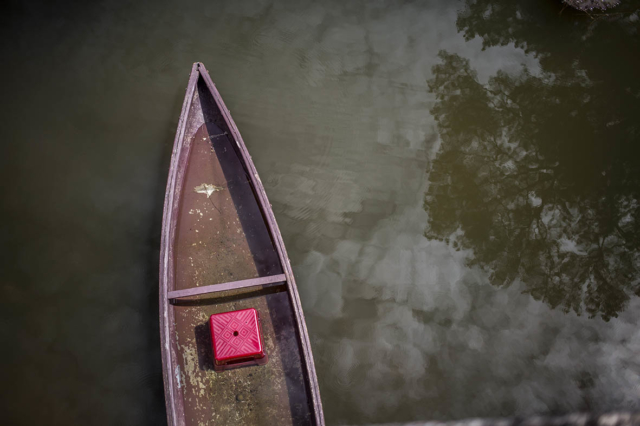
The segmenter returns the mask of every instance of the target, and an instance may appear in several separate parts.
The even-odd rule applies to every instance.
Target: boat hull
[[[177,131],[166,192],[160,265],[160,317],[167,416],[169,425],[213,424],[272,425],[324,424],[312,354],[295,281],[281,236],[263,187],[243,141],[227,109],[203,65],[198,63],[193,66]],[[265,351],[269,360],[265,365],[215,372],[207,321],[212,314],[249,308],[257,308],[261,317]]]

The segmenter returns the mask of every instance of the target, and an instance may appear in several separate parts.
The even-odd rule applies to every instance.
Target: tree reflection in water
[[[431,112],[436,120],[442,144],[430,170],[430,183],[424,206],[429,214],[426,236],[447,241],[457,247],[474,249],[473,261],[489,271],[492,284],[505,287],[517,281],[523,281],[527,293],[551,306],[609,320],[623,310],[631,297],[640,293],[640,130],[638,126],[640,87],[638,80],[638,55],[625,56],[626,50],[640,52],[634,20],[624,19],[589,27],[579,23],[571,31],[570,42],[549,43],[535,27],[527,27],[527,12],[514,5],[490,9],[487,2],[470,2],[458,20],[459,29],[469,38],[481,35],[486,46],[513,42],[534,52],[540,60],[542,72],[534,74],[525,69],[516,76],[499,72],[482,85],[467,59],[441,50],[442,63],[433,67],[433,77],[427,84],[437,100]],[[502,26],[490,21],[492,14],[506,23]]]

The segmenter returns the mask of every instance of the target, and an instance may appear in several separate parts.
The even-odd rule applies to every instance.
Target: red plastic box
[[[267,356],[264,351],[262,340],[259,314],[255,308],[246,309],[211,315],[210,320],[210,327],[214,358],[214,370],[221,371],[251,365],[264,365],[267,361]]]

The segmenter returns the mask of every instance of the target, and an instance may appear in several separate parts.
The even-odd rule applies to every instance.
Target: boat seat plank
[[[286,283],[286,274],[279,274],[277,275],[269,276],[249,279],[223,283],[185,289],[172,291],[168,291],[167,298],[170,299],[174,299],[199,295],[225,291],[239,289],[248,287],[272,284],[277,283]]]

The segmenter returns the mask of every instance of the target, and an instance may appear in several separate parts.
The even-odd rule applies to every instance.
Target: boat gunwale
[[[168,425],[184,425],[184,403],[180,386],[176,384],[172,373],[177,367],[176,356],[173,352],[172,339],[174,324],[174,309],[168,297],[174,273],[173,250],[180,197],[175,200],[176,185],[181,184],[188,162],[191,146],[187,146],[187,151],[183,156],[185,134],[192,102],[198,81],[202,77],[237,145],[239,157],[248,173],[257,201],[275,247],[286,278],[286,285],[297,327],[297,332],[302,352],[307,384],[310,392],[314,421],[317,426],[325,425],[314,361],[301,303],[291,266],[281,234],[265,191],[249,152],[231,115],[204,65],[197,62],[193,64],[174,141],[172,156],[165,197],[162,230],[160,265],[160,316],[163,372]]]
[[[174,311],[170,307],[166,296],[169,290],[168,285],[173,282],[174,269],[173,264],[173,243],[177,222],[177,211],[178,203],[173,202],[180,171],[184,174],[185,165],[188,160],[188,155],[183,160],[184,164],[179,164],[181,157],[189,114],[200,74],[198,64],[194,63],[191,70],[189,81],[187,86],[174,141],[165,195],[162,226],[160,260],[160,307],[161,343],[164,391],[168,424],[173,425],[184,424],[184,404],[179,385],[175,387],[173,372],[177,366],[171,343],[171,337],[174,327]],[[178,396],[174,390],[178,389]]]

